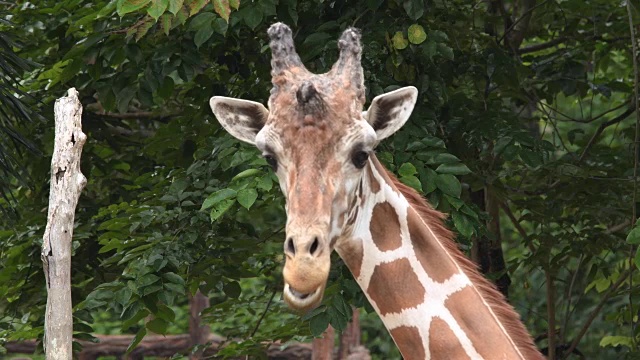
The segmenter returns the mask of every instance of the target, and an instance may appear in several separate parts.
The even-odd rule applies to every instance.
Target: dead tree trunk
[[[70,275],[72,239],[75,211],[80,194],[87,181],[80,169],[81,152],[87,136],[81,130],[82,107],[76,89],[70,88],[67,96],[56,100],[54,108],[55,118],[55,140],[51,166],[50,192],[47,225],[45,230],[41,255],[47,286],[47,300],[45,318],[45,330],[44,347],[47,360],[72,360],[72,340],[73,326]]]

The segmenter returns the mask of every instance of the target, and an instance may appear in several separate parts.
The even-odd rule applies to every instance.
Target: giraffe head
[[[361,111],[365,102],[363,72],[360,62],[362,51],[359,32],[352,28],[345,30],[338,43],[340,56],[329,72],[321,75],[313,74],[305,68],[295,50],[290,27],[276,22],[268,31],[272,53],[272,89],[267,108],[258,102],[215,96],[210,101],[211,109],[223,127],[232,135],[257,147],[278,176],[280,186],[286,198],[287,222],[286,226],[284,278],[284,299],[291,308],[302,311],[313,308],[321,302],[330,267],[330,255],[337,243],[350,240],[350,233],[357,213],[356,194],[363,191],[361,181],[365,169],[369,164],[368,158],[380,141],[396,132],[408,119],[417,99],[417,90],[413,87],[402,88],[375,98],[367,111]]]

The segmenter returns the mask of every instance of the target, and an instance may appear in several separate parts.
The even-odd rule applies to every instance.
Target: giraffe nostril
[[[287,250],[293,255],[295,255],[295,247],[293,241],[293,240],[291,237],[287,239]]]
[[[314,254],[317,250],[319,245],[319,241],[317,237],[315,237],[313,243],[311,245],[309,250],[311,255],[315,255]]]

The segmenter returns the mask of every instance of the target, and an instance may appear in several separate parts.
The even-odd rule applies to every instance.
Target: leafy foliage
[[[78,337],[105,328],[105,317],[119,324],[113,331],[135,333],[137,342],[148,332],[165,333],[179,330],[187,293],[202,291],[213,300],[205,315],[215,331],[231,339],[222,356],[263,354],[265,341],[299,339],[319,334],[329,324],[341,331],[351,316],[350,305],[372,310],[346,268],[336,257],[322,306],[301,318],[288,313],[279,298],[282,229],[285,222],[282,199],[275,177],[257,151],[230,138],[213,119],[206,102],[215,94],[266,102],[271,85],[266,28],[277,20],[293,26],[299,53],[310,71],[326,72],[337,58],[336,39],[344,28],[354,25],[362,29],[367,99],[405,85],[417,86],[421,96],[408,125],[378,148],[378,158],[406,184],[421,192],[435,208],[449,214],[448,226],[456,230],[461,247],[467,250],[483,238],[502,240],[508,273],[513,280],[509,296],[534,336],[556,332],[555,344],[572,345],[595,359],[616,359],[637,353],[639,276],[632,263],[638,264],[638,233],[630,225],[633,196],[633,95],[628,18],[625,8],[608,0],[548,2],[506,1],[473,3],[466,1],[320,1],[269,0],[252,2],[232,0],[41,0],[36,4],[22,1],[7,7],[13,25],[0,23],[0,58],[20,71],[9,77],[21,88],[11,92],[41,100],[32,105],[48,122],[0,123],[6,134],[29,134],[29,142],[47,156],[26,155],[0,141],[0,165],[23,163],[31,183],[13,187],[10,195],[18,201],[22,220],[1,219],[0,248],[0,338],[14,340],[41,336],[45,295],[39,255],[48,190],[48,172],[53,136],[51,103],[72,85],[83,95],[85,144],[82,169],[90,181],[78,205],[73,247],[73,297]],[[398,355],[392,343],[373,315],[363,319],[365,343],[379,359]],[[499,211],[491,219],[477,193],[488,193]],[[28,111],[22,104],[2,101],[1,113]],[[597,314],[584,339],[577,338],[587,317]],[[548,330],[548,309],[557,317],[557,329]],[[540,296],[544,288],[555,288],[556,298]],[[488,230],[489,221],[500,221],[500,228]],[[25,39],[21,47],[5,39]],[[17,65],[38,62],[38,68]]]

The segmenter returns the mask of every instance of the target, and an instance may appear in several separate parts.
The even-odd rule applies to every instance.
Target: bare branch
[[[615,291],[621,286],[631,273],[632,272],[628,269],[621,273],[617,281],[612,285],[609,288],[600,301],[596,307],[591,313],[582,327],[576,337],[572,342],[569,347],[564,353],[565,360],[569,354],[570,355],[577,346],[582,338],[586,333],[590,326],[592,322],[597,316],[602,308],[609,299],[613,296]]]
[[[564,42],[568,40],[569,38],[565,36],[561,36],[559,37],[544,43],[534,44],[523,47],[518,49],[517,52],[519,55],[538,51],[553,47]]]
[[[596,140],[606,128],[610,126],[618,123],[626,119],[630,115],[636,111],[635,107],[626,109],[626,111],[612,119],[608,121],[601,124],[593,135],[584,149],[578,160],[578,163],[582,162],[586,156],[586,155],[593,145],[595,144]]]

